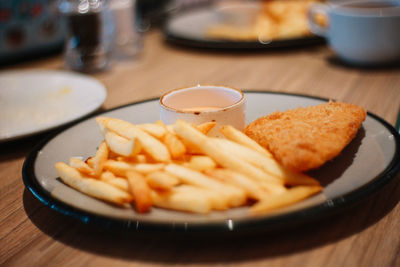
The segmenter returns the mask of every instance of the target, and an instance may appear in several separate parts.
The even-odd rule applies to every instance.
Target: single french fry
[[[195,155],[197,154],[201,154],[202,152],[196,145],[192,143],[187,140],[179,138],[181,139],[178,139],[182,142],[186,149],[186,152],[189,154]],[[208,122],[198,125],[192,124],[194,125],[191,125],[200,131],[204,134],[208,134],[209,131],[214,127],[216,123],[214,122]],[[167,125],[166,127],[169,132],[176,134],[173,129],[174,125]]]
[[[149,163],[149,159],[145,156],[147,155],[140,154],[138,155],[136,155],[133,159],[135,162],[140,163]]]
[[[156,124],[164,128],[165,129],[165,133],[162,139],[163,142],[167,147],[170,152],[173,159],[176,159],[184,155],[187,151],[185,144],[177,137],[173,130],[170,126],[168,127],[160,120],[155,123]]]
[[[156,189],[167,190],[171,190],[173,186],[175,186],[179,184],[180,183],[179,179],[172,175],[166,172],[162,171],[156,171],[154,172],[150,172],[150,173],[146,175],[146,180],[150,187]]]
[[[284,193],[275,195],[271,195],[260,201],[250,208],[250,214],[260,214],[268,212],[300,201],[308,197],[321,191],[322,190],[322,186],[297,186],[289,189]]]
[[[174,128],[173,130],[174,126],[173,124],[168,124],[170,125],[166,125],[167,130],[170,132],[174,133]]]
[[[140,154],[136,155],[127,157],[120,156],[115,158],[115,160],[124,162],[135,163],[154,163],[154,160],[153,160],[148,156],[144,154]]]
[[[197,155],[193,155],[195,156],[191,156],[189,162],[185,162],[183,165],[183,166],[199,171],[203,171],[212,169],[216,167],[217,165],[215,161],[211,158],[209,156]]]
[[[230,125],[223,125],[219,130],[226,138],[239,144],[243,145],[256,151],[260,153],[265,156],[271,157],[272,158],[273,157],[271,153],[263,147],[260,145],[254,140],[249,137],[244,133],[241,131]]]
[[[175,190],[174,192],[161,193],[156,191],[152,191],[152,196],[155,206],[163,208],[181,211],[196,213],[205,214],[211,212],[211,204],[209,200],[200,192],[195,193],[193,192],[183,192],[179,190]]]
[[[117,177],[111,172],[109,171],[103,171],[101,175],[100,176],[100,180],[107,181],[107,180],[111,180]]]
[[[140,213],[144,213],[149,211],[153,203],[153,201],[151,195],[151,191],[143,175],[137,172],[132,171],[128,171],[127,174],[127,178],[129,185],[129,187],[130,191],[134,198],[135,206],[138,212]]]
[[[206,174],[211,176],[223,182],[232,184],[244,189],[248,196],[254,199],[258,200],[262,199],[262,198],[265,193],[260,187],[260,184],[252,179],[247,177],[240,173],[227,169],[218,168],[206,171]]]
[[[166,130],[166,126],[162,120],[157,120],[154,124],[164,127]]]
[[[94,171],[87,163],[80,159],[79,158],[71,157],[69,160],[69,165],[74,168],[81,172],[82,173],[89,175],[94,175]]]
[[[185,139],[195,144],[205,154],[209,156],[215,160],[218,164],[226,168],[234,170],[250,177],[254,177],[256,179],[264,181],[268,181],[279,184],[283,184],[282,180],[275,177],[250,164],[249,163],[238,158],[223,149],[218,142],[214,142],[213,139],[206,136],[182,120],[178,120],[174,127],[175,132],[180,136]]]
[[[198,125],[195,125],[195,129],[196,128],[201,132],[206,135],[209,133],[216,124],[216,122],[204,122],[206,123],[202,123]]]
[[[105,162],[107,161],[109,152],[108,148],[105,142],[102,142],[98,148],[96,154],[94,158],[94,164],[93,168],[94,172],[94,176],[98,177],[101,173],[103,169],[104,165]]]
[[[186,152],[186,148],[184,144],[179,139],[175,134],[168,131],[169,132],[166,132],[162,140],[168,149],[173,159],[175,159],[179,158],[185,154]]]
[[[118,155],[121,155],[126,157],[133,156],[139,154],[141,150],[141,146],[137,139],[128,139],[123,137],[119,135],[114,132],[106,130],[104,135],[105,141],[110,150]]]
[[[226,197],[230,206],[236,206],[240,205],[244,203],[246,199],[246,195],[244,190],[234,187],[230,185],[221,183],[202,173],[176,164],[171,163],[165,166],[165,171],[177,177],[184,183],[185,183],[216,191],[220,193],[222,197]]]
[[[86,159],[85,162],[89,167],[93,169],[94,167],[94,157],[90,157]]]
[[[115,204],[122,205],[132,201],[132,196],[126,192],[108,184],[102,181],[91,178],[83,177],[79,171],[62,162],[57,162],[55,167],[59,176],[64,183],[81,192],[95,198],[110,202]]]
[[[147,133],[136,126],[128,122],[118,119],[101,117],[97,117],[97,122],[102,125],[107,129],[113,131],[122,136],[128,139],[133,139],[137,138],[140,142],[143,150],[147,153],[155,160],[161,162],[171,162],[171,157],[167,148],[163,143],[156,138]]]
[[[185,192],[189,194],[195,194],[193,195],[199,194],[201,195],[208,200],[211,206],[211,209],[220,210],[226,210],[231,206],[226,198],[221,198],[221,194],[220,193],[216,191],[203,188],[185,184],[183,184],[173,188],[174,192],[180,191],[181,192]]]
[[[123,190],[127,192],[129,192],[129,185],[127,180],[123,178],[115,176],[112,172],[106,171],[107,172],[103,172],[100,176],[100,180],[101,180],[111,185]]]
[[[265,181],[259,181],[259,185],[261,190],[262,190],[268,195],[275,194],[279,194],[283,193],[287,191],[287,189],[285,186],[281,185],[279,185]]]
[[[275,159],[268,157],[262,155],[256,151],[226,139],[216,138],[212,139],[219,144],[221,148],[240,159],[249,163],[263,170],[263,171],[280,179],[286,184],[291,185],[319,185],[318,181],[302,173],[294,172],[284,167],[278,163]]]
[[[145,123],[141,124],[137,124],[136,126],[144,131],[157,138],[157,139],[161,139],[166,133],[167,132],[166,128],[161,125],[149,123]]]
[[[147,174],[151,172],[162,170],[164,168],[165,164],[161,163],[139,163],[135,164],[132,164],[132,170],[143,174]]]
[[[201,149],[196,146],[196,145],[192,143],[187,140],[183,139],[178,136],[183,144],[184,144],[185,148],[186,148],[187,154],[195,155],[199,155],[203,153],[202,152]]]
[[[118,176],[125,177],[126,177],[128,171],[133,171],[145,174],[156,171],[162,170],[165,165],[162,163],[157,163],[153,164],[149,163],[129,163],[121,161],[109,160],[107,160],[104,164],[104,169],[105,169],[113,173]]]

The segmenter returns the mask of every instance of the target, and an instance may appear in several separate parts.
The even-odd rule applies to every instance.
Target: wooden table
[[[33,147],[45,135],[41,135],[0,146],[0,266],[144,266],[185,265],[291,266],[400,266],[400,207],[398,203],[400,196],[400,187],[397,179],[362,203],[329,219],[308,226],[277,233],[269,233],[224,239],[219,236],[204,238],[181,237],[177,238],[172,235],[127,235],[107,232],[92,226],[85,225],[71,218],[60,214],[39,202],[24,186],[21,175],[21,169],[25,158]],[[243,52],[237,53],[185,49],[166,45],[157,30],[146,34],[142,54],[135,60],[115,62],[110,71],[93,75],[105,84],[108,90],[108,96],[103,108],[108,109],[135,101],[157,97],[166,90],[198,84],[209,84],[226,85],[246,90],[267,90],[297,93],[335,99],[358,104],[394,125],[400,103],[400,66],[372,69],[354,68],[342,65],[335,60],[331,51],[324,46],[274,51]],[[61,55],[12,66],[6,69],[63,69]]]

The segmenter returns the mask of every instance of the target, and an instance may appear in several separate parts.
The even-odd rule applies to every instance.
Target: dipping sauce
[[[190,111],[194,112],[199,111],[211,111],[221,109],[221,107],[217,107],[208,106],[204,107],[199,107],[185,108],[181,110],[186,111]]]
[[[203,86],[198,86],[176,89],[165,93],[160,99],[160,119],[166,124],[174,124],[179,118],[190,123],[199,124],[207,122],[215,122],[216,124],[208,135],[217,137],[222,135],[218,129],[223,125],[231,125],[237,129],[243,130],[245,125],[245,97],[244,93],[237,89],[224,86],[207,85]]]

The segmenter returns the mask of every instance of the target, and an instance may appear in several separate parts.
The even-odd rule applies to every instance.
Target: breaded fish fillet
[[[363,108],[353,104],[338,102],[331,102],[313,106],[294,109],[283,112],[275,112],[267,116],[259,118],[245,127],[244,133],[269,150],[282,165],[295,171],[301,172],[317,168],[337,156],[350,141],[354,138],[366,116],[366,112]]]

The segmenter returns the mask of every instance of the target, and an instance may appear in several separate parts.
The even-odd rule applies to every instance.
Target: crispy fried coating
[[[302,172],[320,167],[321,165],[339,155],[344,148],[356,135],[366,117],[366,112],[363,108],[356,105],[340,102],[331,102],[313,106],[294,109],[283,112],[275,112],[267,116],[261,117],[246,126],[244,133],[269,150],[282,165],[295,171]]]

